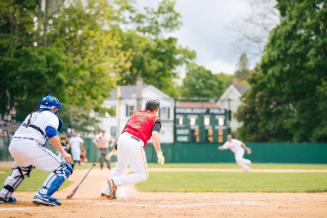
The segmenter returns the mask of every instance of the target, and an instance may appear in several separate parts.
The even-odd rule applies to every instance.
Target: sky
[[[238,41],[240,37],[240,31],[235,30],[235,26],[239,25],[240,20],[248,16],[251,11],[250,2],[252,0],[176,0],[176,5],[175,9],[181,14],[182,25],[181,29],[171,34],[177,38],[180,45],[184,46],[196,51],[197,55],[195,62],[210,70],[214,73],[218,73],[222,72],[232,74],[237,68],[237,64],[241,53],[245,51],[245,49],[240,48]],[[159,1],[150,1],[142,0],[143,4],[153,7]],[[259,57],[250,59],[250,65],[253,67],[259,58]]]

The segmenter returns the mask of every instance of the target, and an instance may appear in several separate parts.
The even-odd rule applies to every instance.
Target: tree
[[[133,25],[129,30],[121,32],[123,45],[122,46],[123,51],[130,52],[129,58],[131,66],[120,72],[121,77],[119,84],[123,85],[130,84],[134,84],[138,77],[142,77],[145,82],[153,85],[172,96],[178,95],[176,85],[172,82],[178,75],[176,71],[176,68],[185,64],[195,57],[195,52],[179,46],[176,38],[164,36],[164,34],[177,29],[180,25],[180,15],[174,10],[175,1],[167,0],[162,0],[156,9],[149,8],[145,8],[145,13],[138,12],[132,17],[131,21]]]
[[[63,115],[67,123],[78,123],[78,127],[96,126],[95,120],[88,117],[91,111],[102,113],[108,112],[112,114],[113,110],[101,107],[104,100],[116,84],[132,84],[137,77],[142,76],[145,82],[152,84],[171,95],[177,95],[176,86],[172,81],[177,75],[176,68],[194,57],[195,53],[179,46],[176,38],[164,36],[166,32],[174,30],[180,26],[179,14],[174,10],[175,1],[163,0],[156,9],[146,9],[146,13],[138,13],[130,1],[122,0],[113,1],[101,0],[80,0],[68,1],[63,5],[64,0],[52,1],[48,0],[14,1],[6,0],[0,2],[0,75],[0,113],[5,113],[15,106],[19,115],[23,117],[30,111],[43,96],[51,93],[57,96],[64,104]]]
[[[200,66],[194,63],[190,63],[187,68],[186,76],[185,77],[181,89],[182,97],[197,98],[211,98],[218,99],[224,91],[223,84],[222,80],[211,72],[211,71],[206,69],[202,66]]]
[[[233,77],[233,75],[228,74],[221,72],[222,73],[214,74],[217,78],[219,80],[222,82],[222,88],[220,88],[224,91],[223,92],[231,85]]]
[[[18,69],[17,64],[23,63],[22,58],[27,56],[28,60],[26,61],[26,65],[29,60],[36,58],[35,53],[31,59],[30,53],[31,54],[36,52],[29,49],[29,47],[32,47],[34,40],[34,24],[33,19],[35,16],[35,9],[37,6],[37,0],[20,2],[6,1],[0,1],[0,71],[1,75],[0,80],[0,114],[7,114],[13,107],[18,106],[18,114],[24,107],[20,103],[20,99],[27,99],[30,95],[27,93],[22,94],[21,89],[26,89],[33,90],[29,80],[24,82],[17,80],[22,77],[22,68]],[[19,82],[24,84],[17,86]],[[23,48],[23,52],[19,50]]]
[[[246,50],[250,57],[261,57],[264,51],[264,47],[267,43],[269,34],[274,27],[280,22],[280,18],[279,11],[275,8],[276,0],[250,0],[250,11],[245,17],[241,19],[235,24],[231,27],[233,30],[238,32],[240,36],[235,44],[243,51]]]
[[[256,72],[250,79],[251,91],[244,97],[245,105],[239,110],[238,118],[245,124],[239,132],[248,140],[256,140],[267,141],[278,140],[299,142],[308,141],[327,141],[326,116],[327,105],[326,100],[327,62],[325,61],[327,58],[327,27],[324,21],[327,17],[327,5],[321,0],[307,1],[283,0],[279,0],[277,6],[281,15],[281,23],[271,33],[269,42],[265,49],[265,53],[260,63],[257,67]]]
[[[65,105],[64,114],[69,122],[76,122],[87,115],[92,110],[102,112],[112,112],[112,110],[104,110],[101,105],[111,89],[119,78],[117,72],[124,66],[128,65],[126,58],[127,54],[120,49],[121,44],[119,36],[116,32],[117,25],[120,21],[121,12],[114,9],[114,6],[105,1],[90,1],[85,4],[80,1],[75,1],[57,9],[55,14],[44,13],[51,9],[40,10],[40,4],[48,1],[29,1],[22,4],[11,1],[1,2],[0,31],[6,38],[0,40],[0,70],[2,74],[1,81],[4,86],[0,87],[1,97],[1,102],[7,103],[8,96],[10,96],[10,106],[16,105],[18,115],[25,116],[43,96],[51,93],[57,96]],[[5,104],[1,104],[1,111],[8,110]],[[88,123],[88,125],[95,125],[95,123]],[[75,112],[77,107],[79,112]]]

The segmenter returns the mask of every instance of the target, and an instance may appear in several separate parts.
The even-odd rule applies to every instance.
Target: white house
[[[242,104],[241,99],[242,94],[250,88],[246,86],[237,85],[235,84],[231,84],[225,91],[219,100],[218,103],[220,106],[226,109],[231,110],[232,114],[230,126],[232,131],[236,131],[237,128],[241,126],[241,122],[240,124],[236,119],[234,115],[237,111],[239,106]]]
[[[158,99],[160,102],[160,108],[159,115],[162,125],[160,134],[162,143],[173,143],[174,138],[173,134],[174,116],[174,110],[175,100],[151,85],[143,84],[145,85],[133,85],[121,86],[116,88],[111,91],[110,95],[104,102],[104,107],[111,108],[109,107],[114,107],[116,111],[116,116],[112,117],[108,114],[101,118],[100,128],[112,133],[110,134],[117,137],[121,132],[132,113],[138,108],[144,108],[146,101],[150,99]]]

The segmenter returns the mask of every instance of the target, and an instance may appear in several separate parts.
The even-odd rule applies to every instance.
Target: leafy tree
[[[145,13],[140,12],[133,15],[131,19],[133,26],[126,31],[122,31],[122,44],[123,51],[130,52],[129,58],[131,65],[123,71],[120,72],[121,80],[120,78],[119,84],[123,85],[128,84],[134,84],[138,77],[142,77],[145,82],[153,85],[170,95],[175,96],[177,95],[176,86],[172,81],[179,76],[176,71],[176,68],[183,65],[195,57],[195,52],[179,46],[175,37],[165,37],[164,34],[165,33],[175,30],[180,27],[180,15],[174,10],[175,1],[167,0],[162,0],[156,9],[149,8],[145,8]]]
[[[212,98],[216,99],[220,97],[224,90],[223,87],[223,82],[218,76],[214,75],[211,71],[206,69],[202,66],[200,66],[194,63],[190,63],[187,68],[187,72],[182,85],[181,89],[182,97],[206,98]]]
[[[18,64],[25,63],[25,67],[29,61],[37,59],[34,48],[28,48],[33,46],[34,38],[34,24],[33,19],[35,16],[35,9],[37,6],[37,0],[32,1],[16,2],[7,0],[0,2],[0,71],[1,75],[0,80],[0,113],[3,114],[8,113],[8,111],[16,105],[18,106],[18,114],[24,108],[21,104],[21,99],[26,99],[30,97],[29,93],[23,93],[22,95],[21,89],[27,89],[31,91],[35,84],[29,85],[35,81],[30,81],[28,77],[24,73],[22,68],[18,69],[19,68]],[[28,78],[26,82],[18,81],[21,77]],[[25,57],[27,58],[26,62],[21,60]],[[45,52],[38,57],[46,55]]]
[[[223,92],[231,85],[233,77],[233,75],[228,74],[221,72],[222,73],[214,74],[218,79],[219,80],[222,82],[222,88],[220,89],[224,90],[221,92]]]
[[[325,20],[327,19],[327,6],[324,1],[320,0],[309,1],[279,0],[277,6],[281,15],[281,23],[271,33],[269,42],[265,49],[265,54],[256,70],[258,72],[251,77],[250,82],[252,89],[244,98],[245,104],[240,110],[238,117],[245,124],[239,132],[248,140],[253,140],[268,141],[277,140],[301,142],[304,141],[327,141],[326,117],[327,103],[326,104],[327,58],[327,28]]]
[[[96,109],[97,110],[115,84],[118,79],[117,71],[129,64],[126,60],[127,53],[121,51],[121,40],[115,32],[113,23],[116,15],[112,5],[104,1],[88,1],[87,7],[80,3],[70,5],[70,7],[63,8],[58,17],[54,18],[52,28],[48,35],[49,41],[53,44],[62,47],[74,65],[73,69],[66,77],[66,91],[65,100],[68,104],[76,107],[80,107],[88,111]],[[108,28],[103,28],[105,24]]]
[[[16,105],[19,116],[25,116],[43,96],[51,93],[57,96],[65,105],[64,114],[69,123],[78,121],[85,118],[91,110],[102,112],[112,112],[112,110],[105,110],[100,106],[107,95],[118,79],[117,71],[128,63],[125,52],[120,49],[120,39],[115,29],[121,18],[121,12],[113,8],[114,6],[105,1],[89,1],[85,5],[80,1],[74,1],[63,7],[41,10],[41,1],[27,1],[23,3],[12,1],[1,1],[0,34],[6,37],[0,38],[0,47],[1,51],[0,58],[1,85],[0,92],[1,110],[3,114],[7,109],[7,99],[10,97],[10,106]],[[47,11],[56,11],[53,15]],[[88,125],[95,125],[95,123],[88,123]],[[77,107],[79,112],[74,111]]]

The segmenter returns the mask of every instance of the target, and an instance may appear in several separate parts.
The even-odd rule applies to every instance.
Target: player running
[[[41,204],[53,206],[57,206],[61,205],[61,202],[52,196],[52,195],[72,173],[72,168],[70,164],[72,161],[71,155],[66,152],[61,145],[58,131],[63,123],[56,115],[62,105],[56,97],[48,95],[41,100],[39,110],[28,115],[22,124],[15,133],[9,147],[9,151],[15,162],[15,167],[12,172],[5,181],[4,186],[0,192],[0,203],[16,203],[16,199],[12,195],[25,178],[29,176],[34,167],[50,172],[50,174],[36,194],[33,199],[34,204]],[[63,161],[52,152],[44,147],[47,141],[60,153],[67,162]]]
[[[159,164],[164,164],[165,159],[161,150],[159,133],[161,128],[161,123],[158,117],[158,112],[160,104],[159,100],[150,100],[146,102],[145,110],[135,111],[124,128],[118,140],[117,147],[117,165],[108,181],[101,195],[105,196],[109,199],[115,199],[117,187],[125,185],[134,184],[146,180],[148,176],[147,171],[147,164],[144,149],[149,139],[152,137],[152,141],[156,152]],[[133,172],[128,175],[123,175],[124,171],[129,165]]]
[[[243,158],[245,150],[249,155],[252,152],[250,148],[245,145],[246,144],[236,139],[233,139],[231,135],[228,135],[227,137],[227,141],[225,142],[223,146],[219,146],[218,148],[219,150],[223,150],[230,149],[234,154],[235,159],[237,163],[238,164],[239,164],[244,171],[250,171],[251,169],[250,164],[251,166],[251,161],[247,159]]]

